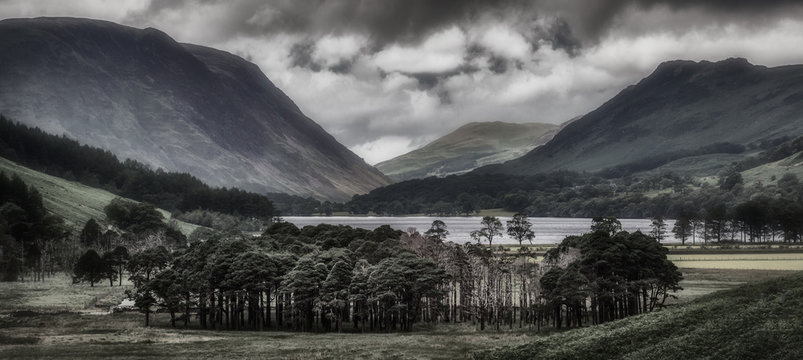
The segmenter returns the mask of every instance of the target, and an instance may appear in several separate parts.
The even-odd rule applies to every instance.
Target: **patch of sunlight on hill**
[[[790,173],[795,174],[799,179],[803,179],[803,151],[775,162],[768,163],[742,172],[743,179],[746,184],[752,184],[760,181],[765,185],[773,184],[785,174]]]
[[[106,218],[103,209],[111,200],[118,196],[105,190],[91,187],[75,182],[42,173],[22,166],[4,158],[0,158],[0,170],[8,175],[17,174],[24,182],[37,188],[41,194],[47,210],[63,217],[67,225],[77,231],[81,230],[85,222],[91,218],[102,221]],[[182,233],[188,235],[199,226],[176,220],[178,226]],[[159,209],[168,221],[172,218],[168,211]],[[129,199],[125,200],[134,201]]]

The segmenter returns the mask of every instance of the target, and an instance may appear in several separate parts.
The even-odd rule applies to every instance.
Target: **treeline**
[[[64,224],[60,217],[48,213],[44,207],[41,196],[35,188],[26,184],[16,174],[10,178],[0,171],[0,281],[15,281],[27,278],[31,280],[43,280],[45,275],[69,266],[72,262],[68,228]]]
[[[578,173],[565,171],[548,174],[526,177],[499,175],[485,175],[469,174],[460,176],[454,175],[443,178],[429,177],[431,178],[409,180],[373,190],[366,195],[356,195],[345,206],[348,211],[354,214],[364,214],[370,212],[381,214],[396,215],[418,213],[424,213],[442,216],[465,213],[472,213],[477,209],[485,208],[504,207],[506,202],[515,207],[513,197],[523,194],[540,192],[545,193],[559,193],[585,183],[590,180]]]
[[[143,164],[129,159],[121,162],[111,152],[81,144],[64,136],[50,135],[39,129],[16,123],[0,115],[0,156],[36,170],[70,180],[75,180],[89,186],[102,188],[121,196],[150,203],[167,210],[191,211],[201,209],[242,216],[268,219],[277,214],[270,200],[263,195],[247,192],[234,188],[212,188],[189,174],[166,172],[160,169],[154,171]]]
[[[706,243],[710,241],[717,242],[747,242],[751,243],[784,241],[785,242],[796,242],[803,241],[803,204],[799,201],[786,198],[773,198],[765,196],[758,196],[729,208],[723,203],[718,203],[698,209],[690,207],[680,212],[672,230],[676,237],[684,244],[690,240],[694,243],[698,239]]]
[[[368,194],[356,196],[345,205],[349,212],[356,214],[372,213],[390,215],[416,214],[420,213],[437,216],[469,215],[480,209],[499,208],[514,212],[524,212],[531,216],[554,217],[592,217],[599,213],[625,218],[649,218],[655,216],[675,218],[695,207],[698,212],[722,204],[731,212],[737,205],[758,197],[803,203],[803,186],[795,174],[787,173],[765,184],[760,182],[750,185],[745,185],[740,173],[743,169],[739,167],[731,167],[722,172],[717,183],[700,182],[689,177],[666,173],[610,180],[584,173],[561,172],[528,177],[513,177],[502,175],[466,175],[405,181],[372,191]]]
[[[384,226],[372,231],[329,225],[308,226],[300,229],[289,223],[275,223],[260,237],[212,235],[173,252],[159,246],[133,254],[126,266],[135,285],[130,295],[145,316],[145,324],[150,324],[152,314],[161,310],[170,314],[171,326],[182,323],[187,327],[194,318],[200,328],[240,330],[353,331],[411,331],[416,323],[454,322],[471,323],[480,329],[508,327],[579,326],[588,323],[599,323],[657,309],[677,286],[681,276],[666,258],[666,251],[655,238],[639,233],[622,232],[620,224],[614,218],[595,219],[594,232],[581,237],[569,237],[541,263],[535,262],[536,254],[523,247],[517,253],[489,245],[504,227],[494,217],[486,217],[475,234],[478,244],[459,245],[446,241],[448,229],[445,223],[436,220],[423,235],[413,229],[403,233]],[[508,224],[508,232],[520,234],[520,239],[526,240],[531,225],[523,215]]]
[[[117,278],[121,286],[125,266],[130,260],[129,252],[137,253],[157,247],[173,250],[186,248],[188,238],[180,232],[174,223],[165,223],[162,213],[151,204],[131,202],[116,197],[103,209],[106,216],[105,222],[111,225],[103,229],[95,219],[91,218],[84,225],[76,241],[71,237],[73,245],[85,251],[72,266],[64,270],[72,271],[73,283],[89,282],[91,286],[104,279],[108,279],[111,287]],[[195,236],[203,235],[196,232]],[[206,231],[202,227],[200,232]]]
[[[267,193],[266,195],[272,202],[275,208],[278,209],[279,213],[285,216],[308,216],[312,215],[329,216],[334,212],[340,212],[345,211],[345,206],[341,203],[337,203],[326,200],[322,201],[309,197],[304,197],[293,195],[278,193]]]
[[[720,203],[725,204],[729,209],[756,196],[790,199],[799,202],[803,201],[803,187],[793,173],[774,176],[765,183],[745,184],[740,173],[758,166],[790,157],[803,151],[803,137],[772,140],[751,145],[748,150],[761,152],[724,168],[718,175],[718,181],[714,183],[668,172],[644,172],[680,158],[718,153],[742,153],[749,148],[736,144],[718,143],[687,151],[677,151],[608,169],[596,173],[561,171],[530,176],[513,176],[501,174],[470,174],[440,178],[434,177],[405,181],[374,190],[367,194],[354,196],[345,206],[345,210],[353,214],[373,213],[387,215],[424,214],[440,216],[469,215],[480,209],[499,208],[514,212],[525,212],[531,216],[560,217],[592,217],[598,214],[607,214],[623,218],[676,217],[693,203],[705,209]]]

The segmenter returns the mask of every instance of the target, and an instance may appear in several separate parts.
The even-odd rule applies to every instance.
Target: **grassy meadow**
[[[693,301],[656,312],[639,315],[597,326],[567,331],[547,336],[534,338],[530,343],[523,345],[512,345],[474,354],[474,358],[483,360],[500,359],[510,360],[523,359],[799,359],[803,353],[803,272],[794,273],[701,296]]]
[[[263,332],[199,330],[194,322],[187,328],[170,328],[168,314],[156,313],[152,327],[143,327],[143,315],[135,312],[109,314],[110,307],[119,303],[130,284],[124,281],[122,286],[109,287],[107,281],[92,287],[86,284],[72,284],[67,275],[57,275],[39,283],[29,282],[0,283],[0,358],[127,358],[191,358],[195,359],[220,358],[328,359],[461,359],[501,345],[520,346],[523,350],[555,343],[558,350],[545,352],[550,358],[578,342],[581,349],[595,348],[592,341],[613,341],[613,337],[630,336],[641,331],[657,336],[655,327],[690,326],[689,336],[699,336],[703,342],[713,329],[699,329],[724,314],[732,302],[741,304],[732,311],[746,311],[748,316],[761,311],[780,311],[773,307],[768,310],[750,302],[771,299],[776,302],[786,292],[792,301],[800,301],[800,297],[792,299],[792,294],[803,293],[803,277],[788,271],[713,269],[682,269],[685,278],[681,284],[684,288],[668,310],[600,326],[555,333],[538,333],[531,329],[520,329],[478,332],[472,324],[442,324],[435,326],[420,325],[411,333],[395,333],[387,334]],[[784,336],[790,335],[778,326],[763,320],[764,331],[777,331]],[[650,354],[615,340],[614,344],[643,355]],[[506,355],[492,358],[507,358],[508,352],[495,352],[487,356]],[[763,294],[739,287],[760,288]],[[646,340],[640,335],[632,338],[635,343]],[[673,331],[665,330],[682,338],[688,336]],[[728,315],[727,321],[736,321],[735,315]],[[786,324],[795,330],[801,324]],[[734,290],[740,297],[731,300]],[[689,316],[699,317],[696,324]],[[761,281],[771,281],[770,286]]]
[[[99,359],[112,357],[116,359],[142,358],[199,359],[226,358],[313,359],[341,359],[346,358],[369,359],[446,359],[463,358],[470,352],[488,348],[501,344],[524,344],[534,337],[530,331],[478,332],[470,325],[444,325],[430,328],[422,327],[411,333],[376,334],[267,332],[199,330],[193,323],[188,329],[180,327],[174,329],[169,326],[169,315],[158,313],[153,318],[154,326],[145,328],[143,315],[136,312],[108,313],[110,306],[118,304],[124,296],[125,282],[123,287],[102,285],[71,284],[67,276],[60,275],[39,283],[0,283],[0,359],[65,358]]]

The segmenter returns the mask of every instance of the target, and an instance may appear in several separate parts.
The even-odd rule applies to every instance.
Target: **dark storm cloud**
[[[234,15],[229,32],[251,34],[262,32],[316,33],[332,33],[355,32],[368,33],[376,41],[381,43],[390,42],[414,42],[446,25],[478,18],[488,14],[500,13],[509,9],[532,9],[534,2],[522,0],[402,0],[373,1],[355,0],[313,0],[309,1],[283,0],[267,2],[254,0],[246,0],[227,4],[229,8],[237,9],[229,15]],[[191,9],[195,6],[222,2],[218,0],[180,0],[178,1],[153,1],[146,10],[129,15],[129,21],[140,22],[157,15],[163,11],[183,8]]]
[[[314,42],[310,41],[305,41],[294,44],[290,49],[289,54],[291,61],[291,65],[309,69],[316,72],[321,70],[322,66],[313,60]]]
[[[647,10],[661,6],[677,11],[690,9],[704,12],[708,17],[710,21],[720,21],[737,19],[748,22],[762,21],[762,15],[776,15],[791,7],[801,7],[801,0],[656,0],[616,0],[582,1],[543,0],[539,1],[543,9],[557,11],[565,15],[569,19],[571,27],[584,39],[593,41],[598,39],[612,24],[616,17],[629,7],[636,7]]]
[[[547,33],[542,36],[552,44],[553,49],[562,49],[572,56],[576,55],[581,47],[581,42],[573,33],[571,28],[565,19],[560,18],[553,22],[549,27]]]
[[[195,8],[212,5],[225,5],[226,10],[224,14],[211,13],[206,16],[216,17],[215,35],[219,41],[239,35],[255,36],[280,33],[314,35],[359,33],[369,37],[370,42],[363,52],[374,53],[392,44],[417,44],[433,33],[454,25],[466,28],[485,21],[502,21],[515,27],[533,43],[534,50],[541,41],[547,41],[556,49],[562,49],[574,57],[583,47],[597,43],[624,12],[632,8],[648,10],[660,7],[671,11],[694,10],[704,14],[706,21],[734,21],[752,23],[774,19],[792,6],[800,6],[800,0],[598,0],[591,1],[543,0],[400,0],[367,1],[363,0],[281,0],[266,2],[259,0],[246,0],[231,2],[219,0],[192,0],[162,1],[154,0],[145,10],[129,14],[128,23],[145,23],[166,11],[191,11]],[[683,27],[684,24],[662,24],[669,27]],[[642,32],[644,28],[633,28],[632,33]],[[342,71],[349,66],[337,66],[335,70]],[[549,22],[537,21],[548,17]]]

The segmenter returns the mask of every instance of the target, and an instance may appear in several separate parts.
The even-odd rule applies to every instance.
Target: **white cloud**
[[[514,59],[525,60],[529,58],[532,48],[529,42],[525,39],[523,35],[502,24],[496,24],[487,28],[479,28],[477,43],[489,50],[495,54],[510,59]]]
[[[117,1],[103,0],[73,0],[69,1],[49,0],[28,0],[26,1],[4,1],[0,2],[0,19],[8,17],[38,17],[42,16],[67,17],[83,17],[108,20],[113,21],[120,21],[130,13],[140,11],[146,8],[150,4],[151,0],[121,0]]]
[[[373,59],[375,64],[384,71],[391,72],[396,71],[410,73],[440,73],[454,70],[462,64],[465,54],[467,38],[464,32],[455,26],[432,35],[418,46],[406,46],[395,44],[375,54]]]
[[[382,83],[382,87],[383,91],[390,92],[396,91],[404,89],[411,89],[416,88],[417,80],[409,76],[407,76],[397,72],[394,72],[386,76]]]
[[[227,2],[203,2],[194,3],[190,6],[166,7],[155,13],[139,13],[132,11],[126,20],[135,22],[140,26],[154,27],[165,32],[178,41],[196,44],[215,44],[227,41],[233,36],[237,36],[237,23],[232,23],[230,19],[242,19],[242,23],[248,23],[248,16],[254,16],[248,13],[249,9],[233,6]]]
[[[354,153],[361,157],[369,164],[374,165],[380,162],[406,153],[415,149],[411,145],[410,139],[406,137],[396,136],[383,136],[375,140],[354,146],[350,148]]]
[[[325,35],[316,42],[312,56],[315,61],[327,67],[336,65],[343,61],[348,61],[357,56],[363,48],[368,45],[368,40],[366,37],[357,35],[349,35],[339,36]]]

